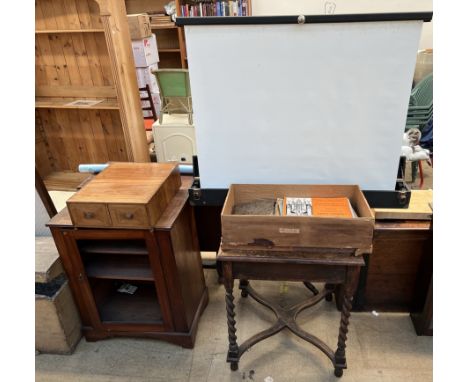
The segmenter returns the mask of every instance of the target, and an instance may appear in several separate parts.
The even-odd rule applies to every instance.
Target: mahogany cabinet
[[[422,269],[428,266],[432,267],[432,230],[430,221],[408,220],[390,220],[386,221],[376,221],[373,242],[372,255],[365,256],[366,266],[361,269],[361,279],[354,305],[355,309],[369,311],[373,310],[384,311],[410,312],[416,301],[424,301],[429,278],[425,278],[424,282],[421,281],[419,275]],[[419,294],[420,289],[425,291]]]
[[[208,301],[207,289],[205,283],[194,220],[193,210],[188,202],[187,190],[180,190],[173,199],[155,226],[149,229],[129,229],[77,228],[72,225],[67,209],[63,210],[50,221],[49,225],[65,269],[82,318],[84,335],[89,342],[115,336],[148,337],[164,340],[189,348],[194,346],[198,321]],[[125,283],[137,287],[133,294],[118,291]]]

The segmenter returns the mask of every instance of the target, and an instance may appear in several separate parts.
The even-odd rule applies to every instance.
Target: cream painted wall
[[[300,14],[351,13],[374,13],[432,11],[432,0],[331,0],[251,0],[252,4],[252,15],[286,15],[291,14],[296,15]],[[419,49],[423,49],[432,48],[432,22],[430,23],[424,23],[420,43]]]

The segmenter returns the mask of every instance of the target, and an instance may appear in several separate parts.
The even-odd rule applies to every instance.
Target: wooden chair
[[[144,86],[146,87],[140,88],[139,87],[140,94],[140,98],[142,102],[148,101],[149,102],[149,106],[145,107],[142,106],[142,110],[150,112],[150,115],[146,116],[144,116],[145,124],[145,130],[149,131],[152,130],[152,126],[153,124],[157,119],[157,115],[155,106],[152,98],[151,93],[149,86],[149,85]],[[144,93],[146,94],[141,94]]]
[[[193,124],[193,114],[189,73],[187,69],[158,69],[151,72],[156,76],[156,78],[160,92],[161,100],[161,110],[159,120],[162,125],[163,119],[163,113],[174,114],[187,114],[188,118],[189,124]]]

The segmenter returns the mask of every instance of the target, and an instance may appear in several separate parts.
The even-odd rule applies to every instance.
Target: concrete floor
[[[94,382],[193,381],[264,381],[268,382],[291,381],[336,381],[331,363],[325,355],[311,345],[296,337],[286,330],[256,345],[241,358],[238,371],[232,373],[226,361],[227,333],[223,286],[218,284],[215,270],[205,270],[210,301],[200,321],[195,348],[191,350],[154,340],[118,338],[89,343],[82,339],[73,355],[63,356],[42,354],[36,355],[36,382]],[[408,314],[381,313],[377,316],[370,313],[352,313],[350,322],[347,346],[348,369],[344,371],[343,381],[375,382],[382,381],[403,381],[407,382],[432,381],[432,337],[417,337]],[[332,303],[322,302],[318,305],[302,312],[298,319],[303,328],[318,336],[334,349],[336,345],[340,315]],[[275,318],[270,311],[249,298],[241,299],[237,287],[235,292],[237,332],[239,342],[272,324]],[[253,286],[266,297],[287,306],[310,296],[310,292],[299,283],[252,282]]]

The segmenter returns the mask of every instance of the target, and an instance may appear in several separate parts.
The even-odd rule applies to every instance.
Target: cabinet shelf
[[[89,106],[69,105],[69,103],[78,100],[75,98],[58,98],[40,97],[36,97],[35,108],[61,109],[77,109],[100,110],[118,110],[119,108],[118,103],[116,99],[107,99],[93,106]]]
[[[48,190],[65,191],[77,191],[80,185],[84,182],[90,177],[90,173],[82,173],[70,171],[55,171],[45,176],[43,180],[45,185]]]
[[[120,240],[116,241],[106,240],[84,240],[79,242],[80,253],[85,254],[97,254],[120,255],[148,255],[148,251],[145,245],[145,242],[141,240]]]
[[[103,256],[91,257],[91,256],[86,259],[85,266],[86,272],[89,277],[101,279],[124,280],[149,281],[153,281],[154,277],[150,266],[148,257],[144,256],[117,256]]]
[[[37,34],[48,34],[67,33],[99,33],[104,32],[104,29],[96,28],[91,28],[89,29],[66,29],[46,30],[35,30],[36,35]]]
[[[181,51],[181,49],[179,48],[162,48],[158,49],[158,52],[161,53],[177,53]]]
[[[163,318],[160,306],[158,302],[155,288],[153,284],[135,283],[131,283],[138,288],[133,295],[117,292],[117,283],[114,282],[110,290],[102,299],[98,307],[99,314],[103,323],[120,323],[124,324],[133,323],[146,324],[144,323],[155,324],[163,324]]]
[[[150,26],[152,30],[156,30],[171,29],[177,29],[178,27],[173,24],[164,25],[160,24],[151,24]]]

